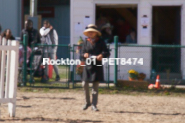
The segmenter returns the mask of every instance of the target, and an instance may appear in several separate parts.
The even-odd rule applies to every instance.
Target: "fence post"
[[[68,83],[67,81],[68,89],[70,87],[69,83],[70,81],[71,75],[72,77],[70,69],[70,65],[68,65]],[[69,52],[68,56],[70,60],[71,57],[71,45],[69,43],[68,48],[68,54]],[[70,78],[69,79],[69,77],[70,77]]]
[[[34,79],[33,74],[33,66],[32,66],[34,54],[33,56],[33,52],[35,43],[32,43],[31,46],[31,50],[30,63],[30,80],[29,81],[30,85],[33,84],[34,80],[33,82]]]
[[[114,39],[115,53],[115,58],[118,58],[118,36],[115,36]],[[115,59],[114,68],[114,84],[117,85],[117,61]]]
[[[23,70],[23,86],[26,86],[27,78],[27,48],[28,38],[27,34],[24,34],[23,39],[23,43],[24,53],[24,57]]]
[[[108,87],[109,89],[110,79],[110,68],[109,64],[108,65]],[[109,53],[110,51],[110,45],[106,45],[108,46]],[[109,56],[108,58],[108,63],[109,63]]]
[[[5,77],[4,79],[5,73],[5,66],[6,62],[5,64],[6,60],[6,56],[5,55],[6,51],[4,50],[2,50],[1,53],[1,67],[0,71],[1,69],[0,80],[0,92],[1,90],[0,94],[0,98],[4,98],[4,89],[5,91],[4,86],[4,81]],[[4,38],[3,38],[1,47],[2,46],[6,46],[6,39]]]
[[[15,41],[13,41],[12,40],[11,45],[17,47],[16,51],[10,51],[11,53],[11,57],[10,61],[11,59],[10,66],[11,70],[10,71],[9,89],[9,99],[12,99],[12,101],[8,103],[8,108],[10,117],[14,117],[15,116],[16,106],[16,97],[17,87],[18,69],[18,63],[19,51],[18,47],[19,49],[19,42]]]
[[[6,59],[7,64],[6,67],[7,65],[6,72],[6,82],[5,86],[6,84],[5,94],[5,98],[8,98],[9,96],[9,85],[10,77],[10,73],[11,69],[10,71],[11,56],[11,51],[7,51],[7,61]],[[11,46],[11,42],[13,41],[9,40],[8,39],[8,44],[6,45]]]
[[[73,87],[74,89],[74,73],[75,75],[74,68],[74,64],[73,66],[72,66],[73,68],[72,72],[73,70],[72,75],[72,79]],[[74,43],[72,49],[73,55],[73,56],[72,56],[74,60],[74,46],[75,46]]]

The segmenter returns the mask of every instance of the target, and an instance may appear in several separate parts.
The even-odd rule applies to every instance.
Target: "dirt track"
[[[7,105],[3,105],[0,107],[1,111],[1,118],[0,122],[9,123],[13,122],[20,123],[61,123],[93,123],[91,122],[98,123],[185,123],[185,97],[178,97],[156,96],[138,96],[116,95],[99,95],[99,103],[98,108],[101,110],[98,112],[93,112],[90,108],[86,111],[82,111],[83,101],[83,92],[74,92],[52,93],[28,93],[18,92],[17,103],[17,107],[16,118],[12,119],[8,117]]]

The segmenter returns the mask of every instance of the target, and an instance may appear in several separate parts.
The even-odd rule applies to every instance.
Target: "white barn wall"
[[[152,6],[182,6],[181,27],[181,45],[185,45],[185,0],[71,0],[71,44],[75,43],[78,41],[79,37],[74,35],[74,27],[75,23],[79,22],[83,23],[83,18],[87,15],[91,16],[92,22],[95,22],[95,6],[96,4],[100,5],[117,4],[138,4],[138,26],[137,30],[138,34],[138,44],[143,45],[151,45],[152,43]],[[120,70],[118,74],[118,79],[120,78],[128,79],[128,75],[127,71],[130,69],[134,69],[147,74],[147,80],[150,76],[151,66],[152,55],[151,54],[151,48],[145,48],[137,50],[139,48],[131,48],[127,49],[122,47],[124,52],[120,54],[119,58],[120,57],[123,58],[127,56],[131,57],[143,58],[144,56],[144,65],[142,66],[124,66],[118,67],[118,70]],[[142,37],[141,35],[141,31],[140,31],[142,28],[140,19],[143,15],[147,15],[148,16],[150,21],[148,26],[149,30],[149,36],[147,37]],[[181,68],[183,75],[183,79],[185,79],[185,49],[183,49],[181,53]],[[113,80],[114,76],[114,67],[110,65],[110,79]],[[114,51],[112,51],[111,54],[111,58],[115,57],[114,56]],[[135,53],[131,53],[130,51],[134,51],[136,49]],[[111,45],[112,48],[114,48],[114,45]]]
[[[85,16],[90,16],[91,18],[92,23],[94,19],[93,17],[94,15],[93,5],[93,1],[91,0],[71,0],[71,25],[70,29],[71,27],[71,44],[76,44],[79,39],[80,36],[85,37],[83,36],[83,32],[82,31],[81,35],[75,35],[75,23],[76,23],[80,22],[83,26],[84,27],[83,31],[85,29],[85,25],[83,23]]]
[[[182,19],[181,24],[182,22],[181,26],[182,24],[181,29],[181,33],[182,31],[181,36],[181,45],[185,46],[185,1],[183,1],[182,8],[182,13],[180,14],[182,14],[181,18],[182,16],[181,21]],[[181,66],[182,76],[184,80],[185,78],[185,48],[181,49],[182,52],[181,53]]]
[[[138,44],[141,45],[151,45],[152,43],[152,37],[151,39],[152,32],[152,6],[145,0],[140,0],[140,1],[138,5],[138,32],[137,30],[138,34]],[[151,70],[152,66],[151,68],[152,64],[151,66],[152,61],[151,61],[152,59],[151,48],[148,48],[144,47],[143,49],[139,48],[138,54],[135,55],[138,57],[143,58],[143,66],[139,66],[135,68],[133,66],[133,69],[135,69],[139,72],[145,73],[146,75],[146,79],[149,79],[150,77]],[[141,22],[141,18],[144,16],[142,15],[147,15],[147,16],[149,19],[148,30],[149,28],[149,36],[147,37],[142,37],[141,32],[142,27]],[[137,47],[136,49],[138,49]]]

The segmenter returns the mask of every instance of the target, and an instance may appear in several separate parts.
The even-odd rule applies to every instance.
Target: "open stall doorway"
[[[153,13],[153,18],[152,37],[152,44],[167,45],[180,45],[181,43],[181,6],[155,6],[154,5],[152,15]],[[170,73],[169,76],[176,76],[176,78],[181,78],[181,73],[180,69],[181,65],[181,49],[179,48],[153,48],[152,51],[152,70],[153,68],[156,72],[161,73],[161,77],[162,77],[165,79],[167,77],[167,73]],[[164,75],[164,76],[162,75],[163,73]]]

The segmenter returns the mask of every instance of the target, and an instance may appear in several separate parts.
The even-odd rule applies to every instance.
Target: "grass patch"
[[[59,75],[61,79],[68,79],[69,75],[69,66],[65,65],[59,65],[58,67]],[[56,74],[55,73],[53,69],[52,79],[51,77],[50,81],[55,81]]]
[[[99,88],[99,94],[115,94],[126,95],[139,96],[143,95],[148,96],[166,96],[185,97],[185,89],[181,89],[177,88],[173,89],[169,88],[157,90],[142,89],[138,88],[122,87],[124,88],[116,87],[112,87],[108,88],[106,87],[103,87]],[[74,93],[78,92],[82,93],[83,89],[82,88],[78,88],[72,89],[72,84],[70,84],[70,89],[58,89],[42,88],[38,88],[22,87],[18,87],[18,90],[21,92],[26,92],[43,93],[55,93],[70,92],[74,92]]]
[[[58,65],[58,69],[59,75],[61,80],[67,80],[69,76],[69,66],[65,65],[60,65],[59,67]],[[49,79],[49,83],[50,82],[56,81],[55,80],[56,75],[54,70],[53,68],[52,78]],[[38,83],[36,82],[41,82],[41,77],[34,77],[35,82]],[[27,75],[27,81],[31,80],[30,79],[30,75],[28,73]]]
[[[158,89],[151,90],[147,89],[135,88],[125,87],[121,88],[117,87],[112,87],[108,88],[103,88],[99,89],[99,93],[102,94],[117,94],[132,95],[138,96],[139,95],[155,96],[184,96],[185,98],[185,89],[176,88],[174,89],[169,88],[163,89],[156,90]]]
[[[60,79],[62,82],[55,82],[55,79],[56,75],[53,69],[52,79],[51,77],[49,80],[50,81],[46,83],[42,83],[41,81],[41,77],[34,77],[34,82],[33,81],[32,85],[34,84],[34,86],[50,87],[52,86],[53,87],[68,87],[67,83],[69,74],[69,66],[63,66],[65,65],[61,66],[62,65],[58,66],[58,68]],[[27,75],[27,81],[26,86],[30,86],[30,75]],[[18,86],[21,86],[21,83],[18,83]]]

